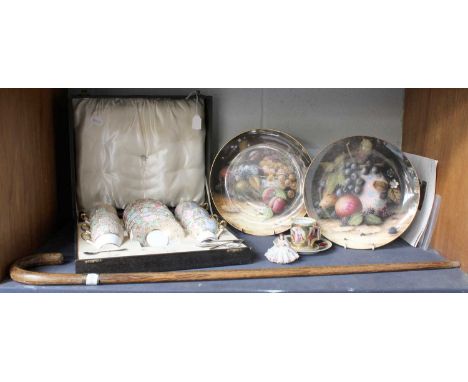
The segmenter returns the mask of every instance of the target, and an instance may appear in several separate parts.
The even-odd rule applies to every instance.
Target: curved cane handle
[[[33,267],[51,265],[58,265],[63,264],[64,260],[62,253],[42,253],[28,256],[18,260],[10,267],[10,277],[17,282],[32,285],[60,285],[69,284],[80,285],[86,283],[86,275],[70,273],[57,273],[37,272],[28,270],[28,268]]]

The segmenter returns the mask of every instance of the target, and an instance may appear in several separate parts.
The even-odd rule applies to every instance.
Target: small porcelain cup
[[[103,204],[96,207],[91,211],[89,220],[87,219],[82,227],[86,235],[81,237],[88,238],[98,249],[108,244],[111,244],[115,246],[121,246],[123,239],[123,227],[118,216],[115,208],[110,205]]]
[[[300,248],[307,247],[313,248],[315,241],[320,239],[320,228],[316,220],[312,218],[308,217],[300,217],[294,219],[292,223],[291,230],[291,243],[293,247]]]

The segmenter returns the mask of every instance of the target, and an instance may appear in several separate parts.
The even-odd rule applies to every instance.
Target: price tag
[[[195,130],[201,130],[202,128],[202,121],[201,117],[197,114],[195,114],[192,120],[192,129]]]
[[[104,121],[102,117],[98,115],[95,114],[91,116],[91,121],[94,125],[101,126],[104,124]]]

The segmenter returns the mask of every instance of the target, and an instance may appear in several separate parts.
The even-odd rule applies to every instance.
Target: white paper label
[[[99,126],[103,125],[104,122],[102,117],[98,115],[93,115],[91,118],[91,122],[96,125]]]
[[[86,285],[98,285],[99,281],[99,275],[94,273],[91,273],[86,275]]]
[[[195,130],[201,130],[202,128],[202,122],[201,117],[197,114],[193,117],[192,122],[192,129]]]

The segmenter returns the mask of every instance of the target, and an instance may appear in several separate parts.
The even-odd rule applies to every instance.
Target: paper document
[[[431,213],[434,201],[435,193],[437,160],[435,160],[412,154],[406,153],[405,154],[415,169],[421,183],[425,182],[425,192],[423,196],[423,188],[421,188],[421,198],[424,198],[422,203],[412,223],[402,236],[402,238],[412,246],[416,247],[421,239],[426,229]]]
[[[429,249],[430,244],[434,231],[439,213],[441,199],[440,195],[435,195],[435,197],[429,220],[425,231],[420,241],[418,246],[425,250]]]

